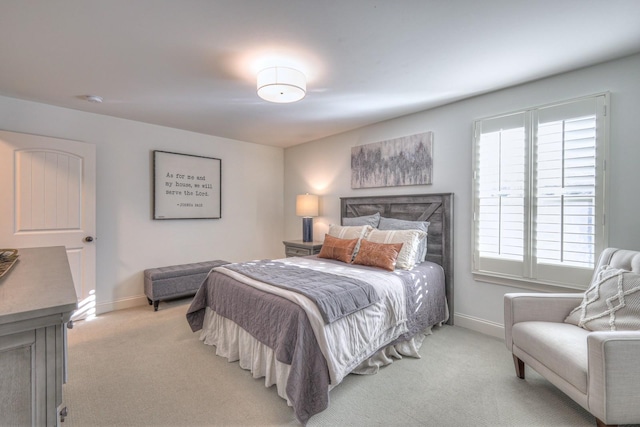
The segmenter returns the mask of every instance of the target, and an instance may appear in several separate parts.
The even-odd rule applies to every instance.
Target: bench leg
[[[154,311],[158,311],[159,301],[160,300],[155,300],[154,302],[153,300]]]
[[[151,305],[153,304],[153,301],[149,298],[147,296],[148,304]]]

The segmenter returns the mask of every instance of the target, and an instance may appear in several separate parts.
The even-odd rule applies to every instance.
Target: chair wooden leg
[[[516,375],[521,379],[525,379],[525,366],[524,362],[517,357],[518,356],[513,355],[514,364],[516,372]]]
[[[596,423],[597,427],[618,427],[618,425],[616,424],[606,424],[602,421],[596,417]]]

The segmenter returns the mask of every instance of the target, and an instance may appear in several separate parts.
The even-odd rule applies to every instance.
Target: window
[[[556,285],[575,288],[585,288],[589,283],[597,257],[606,244],[604,179],[605,167],[608,94],[595,96],[475,121],[474,162],[474,184],[473,269],[474,277],[481,280],[534,288],[538,285]]]

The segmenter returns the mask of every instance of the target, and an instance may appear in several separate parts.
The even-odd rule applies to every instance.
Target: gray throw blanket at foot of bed
[[[358,279],[300,267],[276,261],[264,260],[241,263],[227,264],[225,268],[242,274],[247,277],[281,288],[302,294],[313,301],[317,306],[325,323],[330,323],[343,317],[367,307],[381,299],[371,284]]]

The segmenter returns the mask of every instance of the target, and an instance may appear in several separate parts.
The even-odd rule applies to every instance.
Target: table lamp
[[[303,217],[303,242],[313,242],[313,217],[318,215],[318,195],[312,195],[308,194],[298,195],[296,199],[296,215]]]

